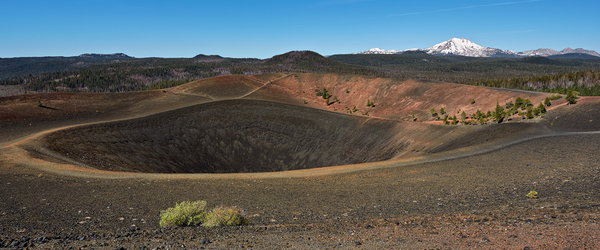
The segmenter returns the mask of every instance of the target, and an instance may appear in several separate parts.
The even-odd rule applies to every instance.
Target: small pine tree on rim
[[[568,104],[574,104],[576,103],[578,98],[579,92],[572,90],[568,92],[565,98],[567,100]]]

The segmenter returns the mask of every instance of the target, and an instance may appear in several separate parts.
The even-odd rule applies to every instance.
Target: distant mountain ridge
[[[508,50],[504,50],[496,48],[487,47],[477,44],[466,38],[451,38],[449,40],[436,44],[431,47],[423,49],[393,50],[384,50],[379,48],[375,48],[352,54],[401,54],[410,51],[421,51],[433,55],[448,55],[474,57],[519,57],[540,56],[544,57],[561,55],[565,55],[569,54],[569,57],[576,58],[578,54],[583,55],[582,58],[599,57],[600,59],[600,53],[592,50],[588,50],[580,48],[574,49],[570,48],[566,48],[560,51],[544,48],[520,52],[515,52]]]
[[[420,49],[416,49],[398,50],[385,50],[378,48],[373,48],[366,51],[357,53],[354,54],[398,54],[403,53],[409,51],[417,51]]]
[[[129,58],[134,58],[127,55],[128,54],[120,53],[105,54],[91,53],[86,53],[84,54],[79,55],[79,57],[88,58],[95,58],[110,59]]]
[[[155,57],[141,58],[95,59],[98,55],[66,57],[14,58],[0,60],[0,85],[16,86],[28,91],[55,92],[73,91],[96,92],[118,92],[172,87],[193,80],[222,75],[254,75],[278,73],[332,73],[350,76],[357,75],[401,79],[414,79],[426,81],[440,81],[473,84],[490,79],[519,78],[552,74],[600,70],[600,60],[583,60],[572,56],[582,56],[575,53],[545,57],[517,57],[511,58],[493,57],[439,56],[420,50],[407,50],[400,54],[388,55],[355,55],[351,54],[324,56],[312,51],[292,51],[265,59],[224,57],[216,55],[198,55],[188,58],[165,58]],[[436,47],[440,53],[455,53],[481,48],[465,42],[462,47],[457,44],[442,44]],[[487,53],[503,53],[493,50],[482,50]]]
[[[52,72],[83,69],[91,66],[105,64],[136,60],[136,58],[127,55],[123,53],[103,54],[88,53],[77,56],[54,56],[32,57],[24,57],[0,58],[0,79],[4,79],[13,77],[17,77],[30,74],[34,75]]]
[[[542,48],[542,49],[531,50],[522,52],[519,52],[519,55],[526,56],[553,56],[557,55],[574,54],[585,54],[597,57],[600,57],[600,53],[597,52],[592,50],[587,50],[580,48],[573,49],[571,48],[566,48],[560,51],[555,50],[546,48]]]

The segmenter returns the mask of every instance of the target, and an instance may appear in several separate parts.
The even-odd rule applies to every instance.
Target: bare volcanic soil
[[[582,96],[575,105],[553,102],[544,118],[476,126],[449,126],[428,124],[427,109],[445,107],[452,115],[462,111],[486,110],[520,95],[538,103],[548,94],[517,92],[441,83],[436,84],[311,74],[236,76],[207,79],[167,90],[121,94],[42,94],[0,98],[0,248],[114,248],[118,249],[261,248],[353,248],[376,249],[388,248],[533,249],[600,249],[600,98]],[[212,206],[238,206],[253,221],[251,225],[236,227],[191,227],[159,228],[159,213],[179,201],[205,200]],[[329,105],[314,90],[327,88],[340,101]],[[532,190],[539,192],[536,200],[525,195]],[[107,172],[95,169],[134,172],[142,173]],[[346,112],[355,105],[360,111]],[[331,168],[307,169],[324,166],[336,166]],[[369,100],[377,104],[366,108]]]
[[[550,137],[526,142],[488,153],[453,160],[337,175],[304,178],[248,179],[147,179],[143,178],[115,179],[64,176],[15,165],[1,165],[0,174],[0,247],[81,248],[174,249],[197,248],[226,249],[237,248],[349,248],[370,249],[393,248],[401,249],[460,248],[496,249],[500,248],[523,249],[600,248],[600,192],[600,158],[597,150],[600,140],[598,134]],[[214,228],[192,227],[162,229],[158,227],[159,211],[185,200],[205,200],[214,205],[235,205],[244,209],[253,222],[251,226]],[[530,190],[539,191],[539,199],[529,199],[524,195]]]
[[[403,150],[408,142],[394,139],[401,127],[395,122],[340,114],[303,107],[263,101],[243,100],[231,100],[203,104],[138,119],[74,128],[53,133],[46,138],[47,146],[51,149],[75,160],[100,169],[123,171],[168,173],[213,173],[278,171],[386,160],[390,159]]]

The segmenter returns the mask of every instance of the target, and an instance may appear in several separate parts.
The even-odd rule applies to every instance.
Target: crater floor
[[[405,140],[396,140],[396,134],[401,128],[397,122],[346,115],[292,105],[252,100],[230,100],[203,104],[137,119],[81,127],[60,131],[49,135],[45,140],[48,148],[69,158],[95,168],[109,170],[158,173],[221,173],[244,172],[267,172],[349,164],[390,159],[405,149],[409,142]]]

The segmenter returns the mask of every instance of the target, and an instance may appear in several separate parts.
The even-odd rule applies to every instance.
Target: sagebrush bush
[[[538,192],[533,190],[530,191],[525,195],[529,198],[533,199],[537,199],[538,197]]]
[[[245,217],[240,209],[233,207],[216,207],[207,214],[206,220],[202,225],[206,227],[221,226],[233,226],[244,225],[249,224],[249,220]]]
[[[159,223],[161,227],[186,226],[193,226],[201,224],[206,220],[207,210],[206,212],[207,201],[185,201],[178,203],[173,207],[167,209],[160,212],[160,221]]]
[[[245,217],[241,210],[235,207],[216,207],[209,212],[207,209],[207,202],[202,200],[198,201],[185,201],[178,203],[173,207],[164,210],[160,212],[160,220],[159,225],[162,227],[187,226],[193,226],[202,225],[207,227],[220,226],[230,226],[245,225],[251,222]]]

